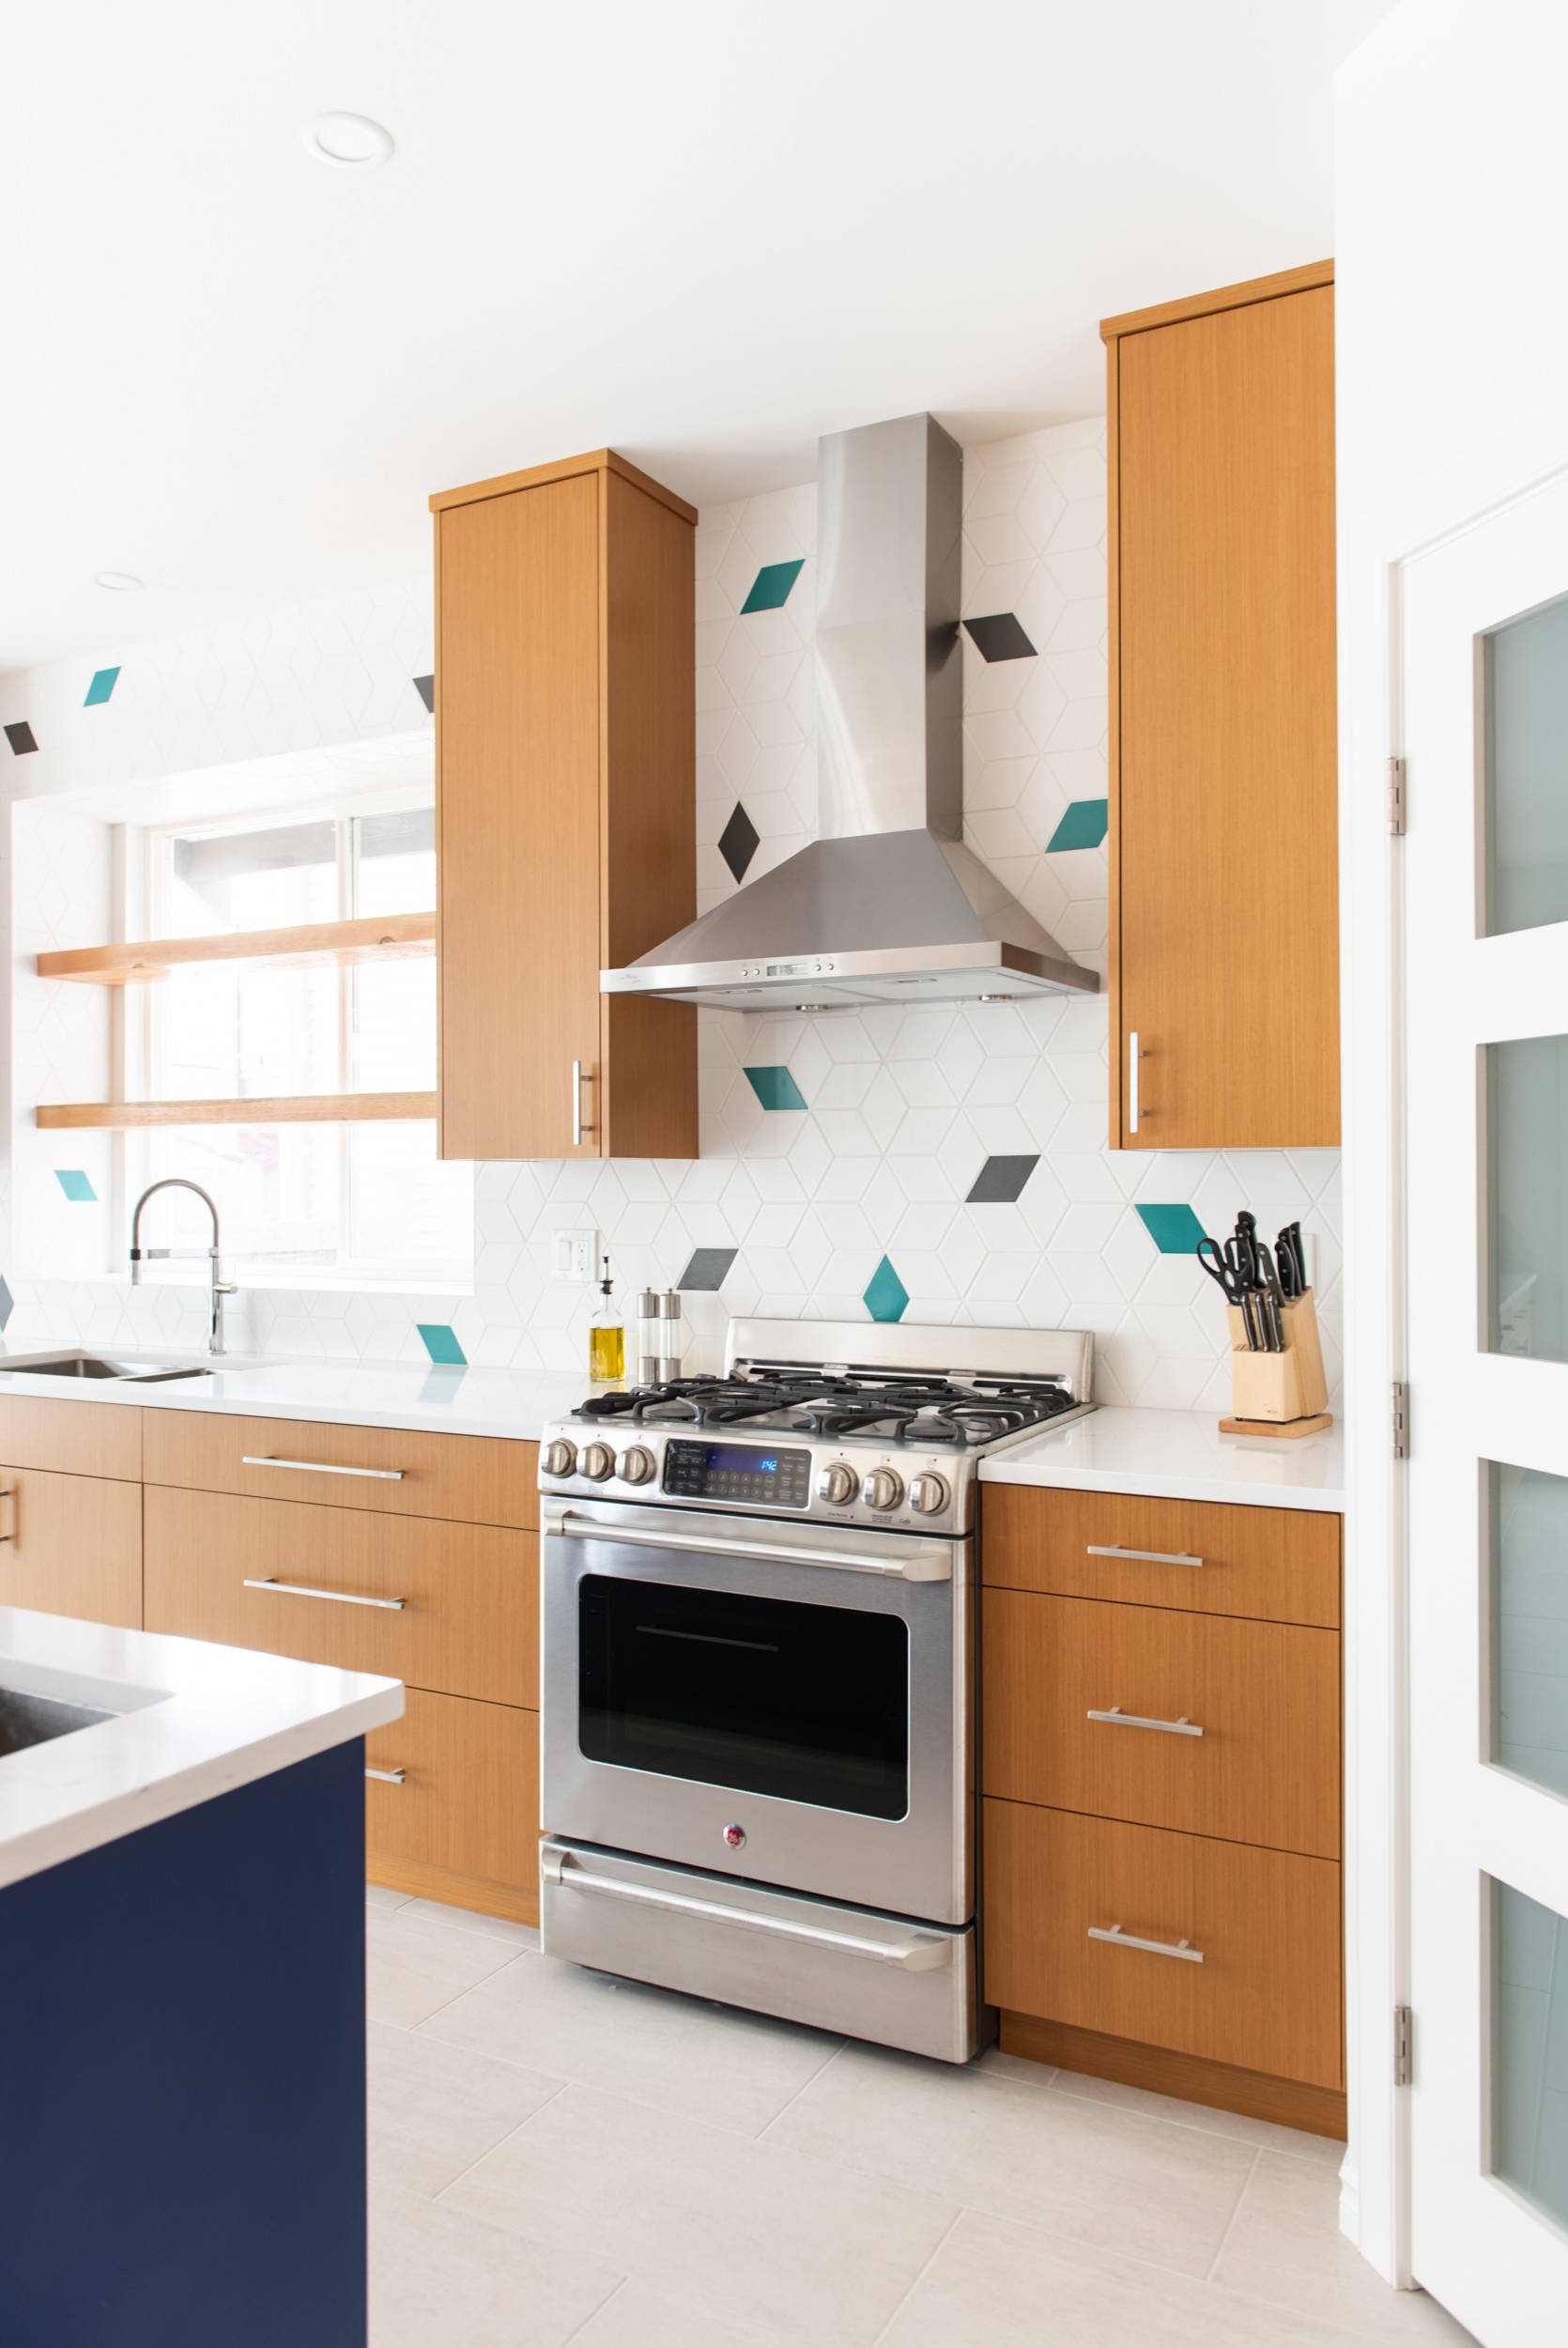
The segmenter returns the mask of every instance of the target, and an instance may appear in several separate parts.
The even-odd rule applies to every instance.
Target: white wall
[[[1268,1231],[1299,1216],[1318,1249],[1317,1285],[1330,1381],[1338,1385],[1339,1152],[1123,1153],[1108,1151],[1105,998],[804,1018],[702,1016],[700,1161],[494,1165],[476,1169],[477,1266],[471,1297],[270,1289],[232,1314],[233,1341],[297,1353],[419,1359],[418,1321],[449,1321],[474,1363],[579,1368],[591,1293],[552,1277],[551,1232],[592,1227],[609,1249],[622,1293],[675,1281],[698,1246],[738,1251],[721,1293],[690,1303],[711,1367],[727,1313],[861,1318],[863,1291],[885,1255],[909,1294],[908,1320],[1083,1326],[1096,1333],[1099,1391],[1105,1400],[1223,1411],[1230,1399],[1222,1300],[1190,1254],[1160,1254],[1137,1206],[1188,1204],[1216,1232],[1250,1203]],[[1016,612],[1037,657],[987,664],[965,640],[965,799],[970,842],[1070,951],[1102,971],[1106,938],[1106,850],[1049,845],[1068,806],[1106,796],[1105,427],[1092,419],[970,449],[965,459],[964,612]],[[430,667],[428,592],[423,584],[130,650],[110,703],[82,707],[91,661],[0,680],[0,718],[27,717],[44,748],[10,765],[10,780],[55,794],[105,785],[202,764],[251,789],[258,762],[357,738],[370,765],[421,709],[410,680]],[[706,510],[698,533],[699,899],[706,907],[738,886],[715,845],[738,801],[761,836],[749,880],[813,836],[812,660],[816,491],[809,486]],[[79,1336],[121,1344],[200,1330],[195,1292],[20,1280],[12,1345]],[[969,1204],[966,1194],[991,1154],[1040,1158],[1016,1204]],[[793,560],[804,565],[783,608],[742,613],[759,568]],[[764,1109],[746,1068],[788,1067],[806,1108]]]
[[[1404,1368],[1395,958],[1398,866],[1384,813],[1385,759],[1400,749],[1398,681],[1391,653],[1394,564],[1414,549],[1568,461],[1568,307],[1561,291],[1568,165],[1560,112],[1568,76],[1568,13],[1558,0],[1403,0],[1342,70],[1337,83],[1337,256],[1346,1226],[1350,1345],[1345,1370],[1351,1487],[1347,1564],[1348,1971],[1352,2124],[1342,2215],[1347,2231],[1389,2278],[1408,2278],[1403,2098],[1391,2085],[1390,2016],[1405,1994],[1403,1659],[1405,1644],[1402,1492],[1390,1444],[1390,1383]],[[1411,825],[1421,822],[1421,776],[1410,775]]]

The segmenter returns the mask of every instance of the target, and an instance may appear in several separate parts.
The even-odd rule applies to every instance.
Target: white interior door
[[[1405,566],[1402,600],[1404,727],[1410,804],[1406,849],[1411,1729],[1412,2263],[1416,2277],[1490,2348],[1538,2348],[1568,2340],[1568,477],[1535,489]]]

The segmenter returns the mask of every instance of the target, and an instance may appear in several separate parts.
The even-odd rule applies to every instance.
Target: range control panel
[[[810,1449],[743,1445],[670,1438],[665,1447],[662,1489],[668,1495],[684,1499],[708,1498],[785,1508],[806,1508],[810,1505]]]

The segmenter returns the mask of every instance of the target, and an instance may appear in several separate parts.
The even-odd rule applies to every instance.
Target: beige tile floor
[[[372,2348],[1354,2348],[1370,2341],[1465,2344],[1470,2338],[1425,2295],[1391,2293],[1337,2232],[1337,2147],[1325,2140],[992,2053],[963,2071],[566,1967],[543,1956],[530,1930],[372,1889],[369,1894]]]

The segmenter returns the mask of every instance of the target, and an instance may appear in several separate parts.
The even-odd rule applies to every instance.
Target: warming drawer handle
[[[951,1559],[927,1552],[918,1557],[884,1562],[849,1556],[831,1551],[763,1543],[748,1538],[727,1539],[688,1533],[644,1530],[569,1514],[545,1527],[546,1535],[655,1548],[671,1552],[698,1552],[739,1559],[809,1565],[918,1582],[950,1581]]]
[[[1113,1559],[1172,1564],[1201,1568],[1207,1561],[1201,1556],[1186,1552],[1161,1552],[1115,1545],[1090,1545],[1086,1547],[1086,1555]]]
[[[407,1603],[404,1598],[381,1598],[284,1582],[274,1577],[246,1578],[242,1585],[250,1589],[265,1590],[285,1595],[297,1595],[387,1610],[403,1611]]]
[[[378,1480],[404,1480],[406,1471],[290,1459],[269,1455],[243,1455],[241,1464],[289,1471],[300,1471],[347,1475]]]
[[[1191,1722],[1189,1717],[1184,1715],[1174,1721],[1152,1717],[1127,1715],[1118,1705],[1106,1709],[1089,1709],[1085,1715],[1089,1721],[1201,1738],[1206,1734],[1202,1726]]]
[[[1135,1950],[1202,1964],[1205,1960],[1203,1952],[1193,1948],[1186,1938],[1175,1944],[1128,1935],[1118,1923],[1108,1928],[1087,1927],[1087,1937]]]
[[[916,1937],[900,1943],[889,1943],[831,1929],[790,1921],[726,1904],[634,1883],[590,1871],[549,1853],[542,1855],[541,1867],[545,1879],[568,1888],[664,1910],[724,1923],[914,1971],[930,1970],[951,1959],[951,1944],[945,1939]]]

